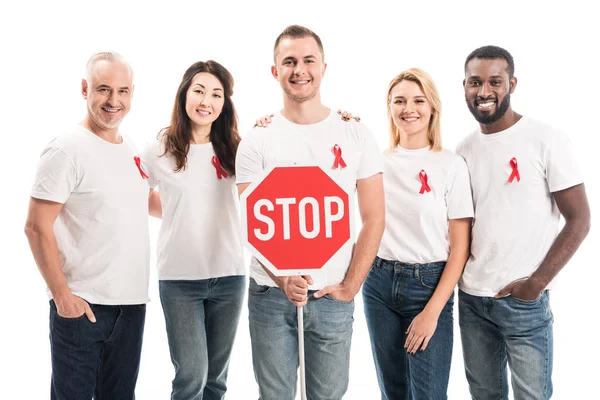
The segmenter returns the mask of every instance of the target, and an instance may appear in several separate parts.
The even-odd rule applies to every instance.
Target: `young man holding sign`
[[[277,277],[253,258],[248,303],[254,369],[262,400],[285,400],[295,398],[298,352],[296,306],[304,306],[304,322],[307,399],[341,399],[348,387],[349,361],[354,305],[353,300],[367,274],[377,251],[384,228],[384,208],[381,154],[371,134],[362,124],[354,121],[346,122],[320,102],[320,84],[326,68],[322,44],[318,36],[309,29],[294,25],[285,29],[275,41],[273,75],[279,81],[284,93],[284,107],[267,128],[254,129],[241,143],[237,153],[236,176],[240,195],[254,181],[260,179],[267,168],[275,166],[318,165],[350,196],[350,206],[355,191],[363,224],[355,244],[347,241],[327,262],[327,267],[310,275]],[[298,198],[293,201],[287,198],[276,200],[272,208],[265,203],[257,216],[265,223],[261,233],[267,234],[271,226],[275,237],[287,234],[308,239],[315,235],[326,235],[328,223],[335,234],[340,211],[338,202],[334,205],[325,198]],[[280,209],[283,219],[269,219],[266,211]],[[323,209],[323,222],[316,213],[321,201]]]

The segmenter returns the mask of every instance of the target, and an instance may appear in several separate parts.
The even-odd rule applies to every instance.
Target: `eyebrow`
[[[504,79],[504,77],[500,75],[493,75],[495,76],[491,76],[490,79]],[[470,76],[466,79],[481,79],[481,77],[479,76]]]
[[[108,85],[104,84],[101,84],[97,86],[97,89],[108,88],[106,89],[110,89],[112,88]],[[128,89],[129,91],[130,87],[128,86],[122,86],[124,87],[119,87],[119,90],[126,89]]]
[[[287,56],[281,61],[283,62],[289,60],[296,60],[296,58],[292,56]],[[305,59],[316,59],[316,56],[312,55],[308,55],[301,58]]]
[[[406,98],[406,96],[400,95],[396,96],[395,95],[393,99],[402,98]],[[426,98],[426,96],[422,95],[417,95],[419,96],[414,96],[414,98]]]
[[[197,83],[193,86],[199,86],[204,89],[205,89],[207,88],[203,85],[199,83]],[[217,91],[224,91],[220,88],[213,88],[213,91],[219,90]]]

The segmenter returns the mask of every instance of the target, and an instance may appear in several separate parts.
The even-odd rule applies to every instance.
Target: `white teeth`
[[[484,103],[480,103],[479,102],[478,107],[483,108],[489,108],[495,103],[493,102],[488,102]]]
[[[119,111],[119,109],[117,108],[110,108],[102,107],[103,110],[110,113],[115,113]]]
[[[305,80],[303,81],[292,81],[292,83],[299,84],[306,84],[309,82]]]
[[[415,121],[419,118],[415,117],[404,117],[402,118],[404,121],[411,122]]]
[[[198,110],[198,114],[199,113],[202,115],[206,115],[204,116],[210,115],[210,112],[206,111],[204,111]]]

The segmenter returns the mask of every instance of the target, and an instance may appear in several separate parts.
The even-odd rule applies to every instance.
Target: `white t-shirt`
[[[462,158],[447,150],[431,151],[428,147],[412,150],[399,147],[384,155],[384,184],[386,203],[386,226],[378,254],[380,258],[418,264],[447,260],[449,253],[449,242],[448,219],[473,218],[473,207],[467,166]]]
[[[126,137],[121,144],[109,143],[79,125],[71,128],[63,135],[51,141],[42,154],[31,194],[33,198],[47,200],[64,204],[54,225],[54,227],[62,268],[70,290],[76,295],[93,304],[117,305],[148,303],[149,263],[148,198],[149,188],[134,159],[137,155],[135,148]]]
[[[465,158],[470,173],[475,213],[472,235],[471,254],[459,284],[460,289],[469,294],[477,296],[493,296],[512,281],[529,276],[539,267],[558,234],[560,213],[551,193],[581,184],[583,180],[568,139],[564,133],[523,116],[514,126],[494,134],[482,134],[478,129],[461,142],[457,148],[457,153]],[[515,157],[520,181],[513,177],[512,182],[507,182],[515,171],[510,164]]]
[[[382,171],[382,157],[371,133],[364,125],[355,121],[344,122],[336,113],[332,112],[323,121],[308,125],[294,124],[278,113],[267,128],[254,128],[242,141],[238,150],[236,162],[237,184],[250,183],[260,178],[264,170],[273,166],[294,165],[317,165],[327,170],[339,186],[349,193],[349,203],[354,204],[357,180],[370,177]],[[328,285],[342,283],[351,261],[354,237],[330,259],[327,268],[311,274],[315,283],[310,286],[310,290],[318,290]],[[262,268],[253,256],[250,267],[251,275],[259,285],[277,286]],[[333,169],[335,158],[333,148],[336,144],[340,147],[343,161],[348,165],[344,168]]]
[[[157,244],[157,253],[158,275],[160,280],[198,280],[245,274],[242,239],[239,221],[239,209],[237,197],[237,190],[234,177],[218,179],[215,166],[211,162],[215,155],[212,144],[191,144],[187,158],[187,168],[175,173],[176,159],[170,154],[160,157],[163,153],[163,145],[157,140],[147,145],[142,155],[144,167],[148,168],[150,177],[149,183],[152,188],[158,187],[162,206],[162,221]]]

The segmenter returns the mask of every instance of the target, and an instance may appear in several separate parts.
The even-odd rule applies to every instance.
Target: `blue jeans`
[[[382,400],[431,400],[446,399],[452,354],[453,340],[453,294],[449,299],[439,316],[437,327],[425,351],[409,355],[404,347],[407,336],[406,332],[413,319],[423,310],[434,292],[446,263],[442,262],[423,264],[407,264],[400,262],[384,260],[377,256],[362,288],[365,314],[370,336],[372,349]]]
[[[553,318],[549,303],[549,298],[546,290],[537,301],[525,301],[509,296],[501,299],[473,296],[459,291],[459,318],[466,374],[472,398],[476,400],[508,400],[507,362],[510,367],[512,384],[515,400],[546,400],[552,396],[552,380],[553,337],[552,328]]]
[[[94,400],[135,400],[134,391],[138,375],[146,308],[146,304],[115,306],[89,304],[96,318],[96,323],[90,322],[85,314],[77,318],[64,318],[58,315],[54,301],[50,299],[50,338],[52,367],[51,400]]]
[[[250,279],[248,301],[250,329],[254,372],[259,388],[259,399],[264,400],[295,400],[297,372],[299,364],[297,322],[297,308],[278,287],[263,286]],[[352,333],[354,302],[344,302],[334,299],[328,295],[318,299],[313,297],[314,291],[309,291],[308,303],[303,307],[304,321],[305,361],[307,400],[340,400],[348,388],[350,350]]]
[[[202,280],[160,280],[159,285],[160,297],[164,313],[171,359],[175,369],[175,376],[172,383],[171,400],[210,400],[223,399],[227,388],[226,383],[230,357],[236,333],[244,297],[246,276],[228,276]]]

